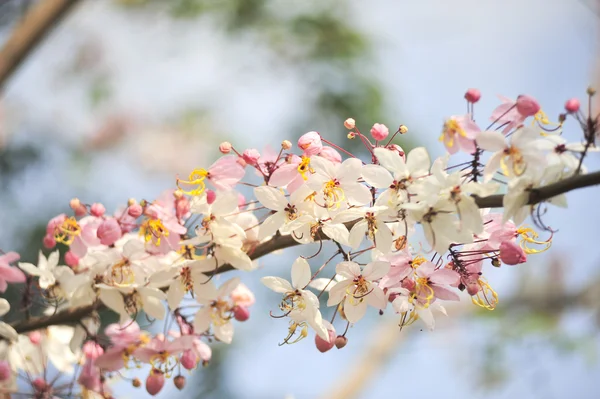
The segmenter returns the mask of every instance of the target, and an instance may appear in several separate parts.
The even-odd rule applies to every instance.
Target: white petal
[[[337,281],[333,279],[329,278],[316,278],[309,283],[309,287],[316,289],[318,291],[326,291],[326,292],[330,291],[332,287],[336,285]]]
[[[235,268],[240,270],[249,271],[254,268],[252,261],[246,253],[240,249],[228,247],[223,247],[217,248],[216,255],[222,264],[227,263],[231,264]]]
[[[360,267],[357,263],[349,261],[344,261],[336,265],[336,273],[342,276],[347,278],[352,279],[362,274]]]
[[[389,272],[391,267],[389,262],[381,261],[375,261],[366,265],[362,273],[365,279],[372,281],[380,279],[384,276]]]
[[[234,333],[234,328],[232,323],[228,322],[222,325],[215,325],[213,328],[215,336],[218,340],[224,343],[231,344]]]
[[[0,317],[5,315],[6,314],[10,311],[10,304],[6,299],[2,298],[0,298]]]
[[[381,222],[376,223],[377,229],[375,233],[375,240],[376,246],[378,250],[385,254],[390,251],[393,243],[392,233],[385,223]]]
[[[349,234],[349,243],[352,249],[357,249],[360,245],[365,236],[368,226],[366,220],[362,220],[355,224],[352,228]]]
[[[362,169],[361,173],[363,178],[365,182],[374,187],[379,188],[388,188],[393,182],[393,178],[387,170],[381,166],[375,165],[365,165]]]
[[[194,334],[201,334],[209,329],[211,323],[211,319],[210,315],[211,309],[207,307],[199,310],[195,315],[193,324],[194,328]]]
[[[322,227],[323,232],[331,239],[343,245],[349,245],[348,241],[349,239],[349,232],[346,227],[342,224],[330,223],[325,223]]]
[[[361,169],[363,165],[361,160],[357,158],[347,158],[342,164],[338,166],[338,170],[337,177],[339,181],[344,182],[356,182],[361,174]]]
[[[419,317],[424,323],[430,331],[433,331],[435,326],[435,321],[432,313],[430,309],[422,308],[418,308],[418,315]]]
[[[311,272],[310,267],[305,258],[298,257],[292,266],[291,274],[292,282],[292,286],[297,289],[302,289],[307,286],[310,280],[311,276]]]
[[[358,183],[346,183],[343,187],[344,194],[347,200],[350,205],[365,205],[370,203],[372,199],[372,195],[369,189],[365,185]]]
[[[372,290],[365,298],[368,304],[378,309],[385,309],[387,304],[387,299],[382,289],[377,286],[371,285]]]
[[[283,211],[279,211],[274,214],[266,218],[264,222],[260,225],[258,237],[260,241],[264,240],[266,238],[275,234],[285,223],[286,217],[286,213]]]
[[[15,329],[11,326],[3,322],[0,322],[0,337],[6,338],[10,340],[11,341],[17,341],[18,339],[18,334]]]
[[[341,302],[346,294],[346,289],[347,291],[348,286],[352,284],[352,280],[342,280],[336,284],[330,289],[329,293],[329,297],[327,302],[327,306],[332,306],[336,305]]]
[[[240,285],[240,279],[237,277],[235,277],[230,279],[221,285],[217,291],[217,296],[222,298],[227,296],[236,288]]]
[[[211,206],[211,213],[216,216],[223,216],[228,215],[236,211],[238,207],[238,193],[233,190],[228,191],[221,191],[217,192],[216,198],[214,202]],[[262,187],[257,187],[255,190],[260,188]],[[270,187],[263,187],[266,188]]]
[[[267,186],[262,186],[254,188],[254,193],[256,197],[260,202],[264,206],[270,209],[278,211],[283,210],[286,206],[288,202],[287,200],[280,190],[276,188]]]
[[[504,149],[506,145],[504,136],[501,132],[497,131],[482,131],[476,136],[476,141],[479,147],[487,151],[495,152],[500,151]]]
[[[367,308],[367,302],[363,300],[364,301],[356,300],[359,302],[355,305],[351,304],[347,298],[344,304],[344,313],[348,321],[353,324],[357,322],[365,316]]]
[[[395,174],[399,171],[401,171],[403,175],[406,171],[406,167],[405,163],[397,152],[385,148],[379,147],[374,149],[374,153],[378,160],[381,165],[390,171]]]
[[[278,277],[272,276],[267,276],[262,278],[261,277],[261,282],[270,289],[276,292],[280,293],[284,293],[289,292],[294,290],[291,285],[288,281]]]
[[[411,176],[417,176],[415,177],[423,176],[428,174],[431,163],[429,155],[427,151],[424,147],[417,147],[409,152],[406,163],[407,167],[410,172]]]
[[[21,269],[28,274],[32,276],[39,276],[43,273],[42,272],[39,268],[34,265],[30,263],[19,262],[18,265],[20,269]]]
[[[126,314],[124,301],[122,295],[119,291],[110,289],[100,289],[99,294],[99,299],[109,308],[119,314],[122,315]]]
[[[179,280],[177,280],[170,284],[167,294],[167,301],[170,309],[173,310],[177,308],[181,303],[185,295],[185,291],[182,284]]]

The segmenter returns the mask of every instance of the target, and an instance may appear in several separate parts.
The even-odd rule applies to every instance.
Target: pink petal
[[[293,163],[291,164],[284,164],[274,171],[269,180],[269,185],[279,187],[284,186],[290,183],[293,179],[299,175],[298,168],[298,164]]]
[[[11,283],[21,283],[25,282],[26,278],[24,273],[19,269],[15,267],[8,267],[0,266],[0,279],[4,280]]]
[[[454,292],[446,288],[440,286],[434,285],[430,286],[433,290],[436,298],[444,300],[449,300],[458,301],[461,299],[460,298],[457,293]]]
[[[9,264],[19,260],[20,259],[20,255],[18,253],[14,252],[8,252],[1,256],[0,257],[0,264]]]
[[[429,277],[430,281],[435,284],[449,284],[447,285],[456,284],[460,279],[460,274],[455,271],[448,269],[441,269],[432,273]]]

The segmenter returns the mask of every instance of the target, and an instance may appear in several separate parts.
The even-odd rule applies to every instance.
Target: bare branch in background
[[[0,51],[0,89],[4,88],[7,81],[20,65],[53,28],[67,13],[74,6],[81,0],[41,0],[28,11],[14,30]]]

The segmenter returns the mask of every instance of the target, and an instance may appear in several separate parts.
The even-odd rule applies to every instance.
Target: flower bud
[[[527,257],[524,251],[516,242],[512,241],[505,241],[500,244],[499,250],[500,256],[501,261],[507,265],[515,265],[526,262]]]
[[[239,306],[249,307],[255,303],[255,297],[252,292],[248,288],[247,286],[241,283],[231,292],[230,296],[234,303]]]
[[[38,392],[42,392],[47,388],[47,384],[45,380],[43,378],[39,377],[33,380],[32,383],[32,385],[34,389]]]
[[[164,386],[165,380],[164,374],[160,370],[152,369],[149,375],[146,380],[146,389],[148,393],[152,396],[154,396],[160,392]]]
[[[336,333],[334,327],[328,323],[328,325],[324,325],[327,329],[328,333],[329,341],[325,340],[318,335],[315,336],[315,343],[317,348],[321,353],[325,353],[331,349],[335,346],[336,337]]]
[[[596,90],[593,87],[589,86],[586,91],[586,93],[590,96],[594,96],[596,94]]]
[[[281,145],[284,150],[288,150],[292,148],[292,143],[288,140],[284,140]]]
[[[347,129],[354,129],[356,125],[355,124],[355,120],[353,118],[349,118],[345,120],[344,125]]]
[[[471,89],[468,89],[464,96],[467,101],[471,103],[474,103],[478,102],[481,97],[481,92],[477,89],[473,88],[469,88]]]
[[[138,218],[143,213],[143,209],[141,205],[139,204],[132,204],[134,205],[130,205],[128,209],[128,215],[134,218]]]
[[[235,306],[233,310],[235,319],[238,321],[243,322],[248,320],[250,316],[250,312],[248,308],[244,306]]]
[[[106,210],[102,203],[93,203],[90,209],[91,216],[92,215],[96,217],[102,217],[104,214]]]
[[[355,138],[356,134],[352,132],[351,132],[347,134],[347,138],[351,140]]]
[[[108,218],[99,226],[97,232],[97,236],[100,240],[101,244],[106,245],[111,245],[115,243],[122,235],[121,227],[115,218]]]
[[[10,366],[7,361],[1,360],[0,363],[0,382],[2,382],[6,381],[11,377],[12,373]]]
[[[174,378],[174,384],[177,388],[179,390],[183,390],[185,386],[186,382],[186,378],[184,376],[180,375],[179,375]]]
[[[384,124],[376,123],[375,123],[371,129],[370,132],[374,139],[378,141],[384,140],[389,134],[389,129]]]
[[[580,107],[580,101],[576,98],[570,98],[565,104],[565,110],[569,113],[575,113],[579,111]]]
[[[139,388],[142,384],[141,380],[137,377],[132,380],[132,386],[136,388]]]
[[[481,287],[477,282],[470,282],[472,283],[468,283],[466,287],[469,295],[473,296],[475,295],[480,291]]]
[[[181,357],[180,362],[183,367],[188,370],[192,370],[193,369],[197,366],[198,360],[196,353],[189,349],[184,351]]]
[[[65,262],[69,267],[74,268],[78,266],[80,260],[78,256],[73,253],[74,252],[70,250],[65,253]]]
[[[45,248],[50,249],[54,248],[56,246],[56,242],[53,236],[49,234],[48,234],[44,236],[43,240],[43,244]]]
[[[344,336],[338,335],[335,340],[335,345],[337,349],[341,349],[347,345],[348,339]]]
[[[320,134],[314,131],[306,133],[299,138],[298,143],[299,148],[303,150],[305,155],[308,156],[316,155],[320,152],[322,148],[322,144]]]
[[[231,152],[232,148],[232,147],[231,143],[227,142],[222,142],[219,147],[219,151],[224,154],[227,154]]]
[[[215,201],[216,197],[216,193],[212,190],[206,190],[207,204],[211,204]]]
[[[408,128],[404,125],[400,125],[398,131],[402,134],[404,134],[408,132]]]
[[[541,108],[537,100],[532,97],[528,95],[519,95],[516,101],[516,107],[518,111],[521,115],[525,117],[534,116]]]
[[[255,165],[260,157],[260,153],[255,149],[247,149],[243,152],[242,156],[244,160],[247,164],[254,165]]]
[[[40,344],[42,337],[42,335],[40,331],[33,331],[28,334],[28,338],[29,337],[31,343],[35,345],[36,345]]]
[[[333,148],[328,146],[324,146],[319,154],[319,156],[320,156],[330,161],[335,164],[338,164],[342,162],[342,158],[339,152]]]

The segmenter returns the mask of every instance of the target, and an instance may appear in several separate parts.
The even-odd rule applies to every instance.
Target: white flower
[[[367,304],[378,309],[385,309],[387,302],[386,297],[382,289],[376,284],[372,282],[380,279],[388,273],[391,265],[387,262],[372,262],[366,265],[363,271],[356,262],[340,262],[336,267],[336,273],[346,278],[335,285],[329,292],[328,306],[333,306],[343,301],[343,309],[346,319],[351,323],[356,323],[366,314]]]
[[[227,344],[231,343],[234,333],[234,329],[230,319],[233,305],[229,299],[227,298],[240,282],[239,278],[234,278],[225,282],[217,289],[212,281],[210,281],[196,288],[196,299],[203,307],[196,313],[193,324],[195,333],[200,334],[208,330],[212,324],[215,337],[219,340]]]
[[[59,252],[58,250],[51,253],[46,260],[41,250],[39,253],[38,266],[28,263],[20,262],[19,267],[30,275],[39,277],[39,284],[41,289],[46,289],[55,284],[55,271],[57,267],[59,259]]]
[[[314,242],[318,239],[323,238],[319,236],[319,231],[321,231],[329,238],[343,245],[349,245],[349,232],[345,225],[341,223],[334,223],[328,218],[330,220],[322,220],[310,215],[306,215],[296,220],[302,223],[299,227],[295,228],[292,233],[292,237],[297,241],[303,244]]]
[[[0,321],[0,337],[9,339],[11,341],[16,341],[18,338],[18,334],[14,328],[8,324],[4,322]],[[4,298],[0,298],[0,318],[6,314],[10,311],[10,305],[8,301]]]
[[[384,222],[388,221],[387,207],[380,207],[360,208],[352,208],[341,212],[333,219],[334,223],[343,223],[359,219],[361,219],[351,227],[349,238],[349,245],[354,249],[359,247],[365,235],[374,242],[377,249],[383,253],[387,253],[391,250],[393,242],[393,237],[392,232]]]
[[[133,285],[122,287],[118,287],[110,286],[102,283],[95,286],[99,289],[99,299],[109,308],[119,314],[121,323],[125,322],[138,312],[143,310],[149,316],[156,319],[163,319],[166,314],[164,306],[161,301],[166,300],[166,294],[160,290],[156,288]]]
[[[264,285],[276,292],[283,294],[283,299],[280,305],[280,309],[293,320],[298,323],[307,322],[323,340],[329,341],[329,335],[326,329],[323,325],[322,317],[319,309],[319,301],[315,294],[305,289],[309,283],[311,278],[311,271],[308,263],[304,258],[298,257],[292,266],[291,275],[292,280],[291,283],[281,278],[272,276],[263,277],[261,281]]]
[[[330,161],[322,157],[312,157],[311,164],[315,171],[308,179],[308,185],[314,190],[323,194],[324,204],[320,205],[329,208],[338,208],[347,203],[350,205],[366,205],[371,201],[372,197],[368,188],[364,185],[357,182],[361,174],[362,162],[356,158],[350,158],[339,164],[334,164]]]
[[[262,186],[254,188],[254,194],[263,206],[276,212],[266,218],[264,222],[260,225],[258,239],[262,240],[274,234],[279,230],[283,233],[290,232],[302,224],[297,222],[298,218],[310,211],[313,204],[304,200],[313,192],[305,185],[302,185],[290,195],[289,201],[285,196],[280,189],[268,186]],[[281,228],[289,224],[288,229]]]
[[[399,294],[392,303],[394,310],[401,315],[402,318],[400,324],[401,327],[409,325],[418,319],[422,320],[429,330],[434,330],[435,324],[435,320],[433,316],[432,310],[437,310],[446,315],[447,315],[445,308],[436,302],[431,303],[425,306],[416,301],[411,299],[410,293],[406,289],[400,288],[396,288],[391,290]]]
[[[505,141],[505,137],[501,132],[495,131],[485,131],[478,134],[476,141],[480,148],[489,151],[494,152],[484,168],[484,181],[488,181],[492,179],[498,168],[502,168],[503,173],[509,177],[520,176],[527,172],[544,168],[546,160],[543,151],[551,148],[551,143],[547,141],[541,140],[537,130],[531,127],[522,127],[515,132],[512,136],[509,145]]]

